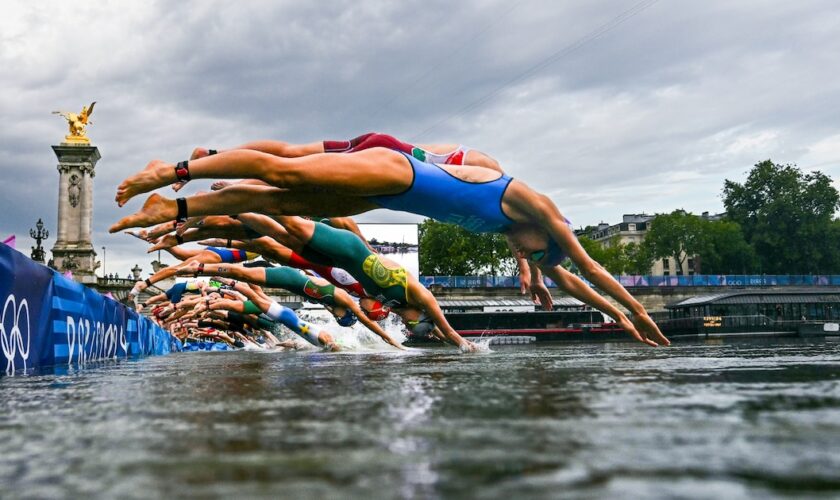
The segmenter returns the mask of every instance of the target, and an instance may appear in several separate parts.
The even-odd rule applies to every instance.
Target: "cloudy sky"
[[[0,48],[0,110],[5,124],[0,129],[0,235],[18,234],[18,248],[29,249],[28,231],[41,216],[52,233],[47,249],[54,243],[58,173],[51,145],[61,141],[67,124],[49,112],[56,109],[76,111],[92,100],[98,101],[89,135],[102,153],[95,180],[94,246],[107,246],[107,270],[125,275],[136,262],[150,270],[144,247],[130,236],[106,234],[109,224],[140,207],[142,196],[121,210],[112,202],[117,183],[152,159],[183,160],[195,146],[225,148],[247,140],[273,138],[294,142],[348,138],[374,129],[416,142],[461,142],[496,156],[509,173],[551,196],[576,226],[618,221],[623,213],[723,210],[720,193],[725,178],[741,180],[752,164],[767,158],[840,177],[840,7],[833,1],[626,0],[525,1],[263,1],[142,2],[138,1],[4,1]],[[416,221],[413,217],[379,210],[360,219],[367,222]],[[191,184],[190,193],[210,184],[204,181]]]

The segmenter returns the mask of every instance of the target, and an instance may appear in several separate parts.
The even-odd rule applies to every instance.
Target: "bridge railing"
[[[133,287],[138,280],[131,278],[120,278],[105,276],[107,277],[98,277],[97,281],[98,285],[110,286],[127,287]]]
[[[622,276],[614,276],[623,286],[632,288],[649,287],[729,287],[736,286],[741,287],[760,286],[840,286],[840,275],[697,275],[665,276],[643,275],[626,275]],[[451,288],[519,288],[519,277],[501,276],[420,276],[420,281],[425,287],[436,286]],[[550,287],[557,286],[547,277],[544,282]]]

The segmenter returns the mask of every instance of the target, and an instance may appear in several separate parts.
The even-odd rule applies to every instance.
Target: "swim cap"
[[[353,312],[348,309],[342,317],[337,319],[338,324],[343,327],[347,327],[351,326],[357,322],[357,319]]]
[[[547,248],[531,252],[528,256],[529,260],[539,264],[553,267],[561,264],[568,257],[562,249],[558,245],[554,239],[549,235],[547,244]],[[567,226],[572,232],[574,235],[574,228],[570,220],[564,217],[564,221]]]
[[[553,239],[550,239],[546,249],[532,252],[528,255],[530,260],[541,265],[552,266],[560,265],[567,257],[565,253],[557,244]]]
[[[380,321],[388,317],[390,313],[390,308],[384,306],[381,302],[377,300],[372,302],[368,310],[363,308],[363,311],[370,320],[374,321]]]
[[[435,327],[433,321],[423,312],[416,321],[406,321],[406,323],[413,335],[424,337],[428,336]]]

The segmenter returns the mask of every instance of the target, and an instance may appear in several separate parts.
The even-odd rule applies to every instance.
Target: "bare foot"
[[[198,147],[193,150],[193,151],[190,157],[190,160],[194,160],[199,159],[205,157],[209,155],[209,150],[204,148]]]
[[[157,194],[151,194],[139,212],[123,218],[109,228],[109,232],[114,233],[128,228],[137,227],[146,227],[166,221],[175,219],[177,216],[177,206],[173,200],[169,200]]]
[[[179,244],[175,236],[171,235],[166,235],[156,241],[154,245],[147,250],[147,253],[152,253],[157,251],[171,248],[176,246]]]
[[[115,199],[120,207],[136,195],[148,192],[171,183],[177,180],[175,172],[174,165],[158,160],[153,160],[140,172],[124,180],[118,187]]]
[[[213,191],[217,191],[225,188],[232,184],[231,182],[225,181],[216,181],[211,184],[211,190]]]
[[[176,230],[176,234],[183,236],[186,231],[191,228],[196,227],[203,225],[205,218],[203,217],[189,217],[187,221],[179,225]]]
[[[150,238],[149,238],[147,230],[141,230],[136,232],[134,231],[125,231],[125,234],[127,234],[135,237],[139,239],[144,241],[149,242]]]
[[[150,242],[154,239],[158,238],[171,232],[177,228],[175,221],[172,221],[157,225],[147,231],[147,235]]]

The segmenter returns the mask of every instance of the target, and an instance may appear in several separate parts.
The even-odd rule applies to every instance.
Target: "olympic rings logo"
[[[6,360],[6,373],[10,375],[15,373],[15,362],[19,353],[23,363],[23,369],[25,370],[30,351],[31,327],[28,301],[24,298],[18,303],[14,295],[10,294],[5,301],[0,319],[0,345]],[[25,332],[21,327],[23,317],[26,321]]]
[[[114,323],[107,324],[100,321],[91,322],[88,318],[81,317],[77,320],[68,315],[66,319],[66,330],[68,350],[68,365],[77,364],[81,366],[90,361],[95,361],[107,359],[115,359],[120,356],[126,356],[128,344],[124,327],[117,325],[119,318],[114,317]]]

